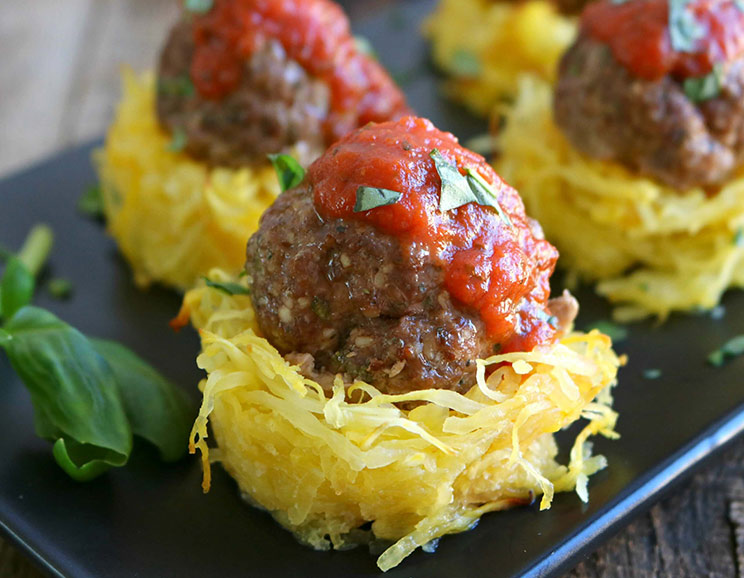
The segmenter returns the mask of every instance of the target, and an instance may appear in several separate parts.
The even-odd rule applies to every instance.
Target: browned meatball
[[[340,219],[323,222],[315,209],[312,195],[304,185],[282,194],[263,216],[260,229],[248,242],[246,269],[252,280],[253,303],[263,335],[283,353],[301,352],[313,355],[316,369],[365,380],[388,392],[395,393],[418,389],[443,387],[466,390],[475,383],[475,359],[493,354],[494,350],[477,313],[464,310],[454,304],[442,283],[443,271],[431,263],[425,251],[402,251],[398,240],[368,224]]]
[[[182,130],[185,134],[185,150],[194,157],[214,165],[236,167],[264,162],[267,154],[292,151],[305,165],[324,151],[323,123],[328,113],[329,101],[328,86],[319,80],[311,78],[301,66],[288,58],[281,44],[271,40],[244,63],[240,84],[223,99],[205,99],[194,90],[180,91],[174,88],[189,86],[189,74],[194,51],[194,42],[191,18],[184,18],[171,32],[160,59],[157,104],[158,118],[168,131]]]
[[[555,94],[554,113],[557,124],[576,148],[597,159],[618,161],[632,170],[648,175],[679,190],[686,190],[695,186],[711,187],[726,181],[744,159],[744,57],[722,64],[721,89],[716,97],[699,103],[692,102],[686,95],[681,82],[668,75],[658,80],[646,80],[635,77],[618,62],[607,45],[582,35],[562,58]]]

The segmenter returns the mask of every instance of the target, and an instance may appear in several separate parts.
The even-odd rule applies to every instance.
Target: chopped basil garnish
[[[100,185],[93,185],[88,187],[78,200],[77,207],[78,211],[86,216],[93,218],[101,218],[104,214],[104,210],[103,193]]]
[[[592,329],[596,329],[600,332],[610,337],[613,342],[617,342],[625,340],[628,336],[628,329],[610,321],[604,320],[599,320],[589,325],[586,329],[588,331]]]
[[[199,14],[204,14],[208,12],[212,9],[213,5],[213,0],[184,0],[183,5],[186,11]]]
[[[491,185],[476,171],[468,167],[466,170],[468,183],[470,187],[477,199],[478,204],[485,206],[489,206],[495,209],[504,223],[511,227],[512,223],[509,216],[503,210],[498,202],[496,194]]]
[[[382,188],[360,186],[357,190],[354,212],[361,212],[373,209],[378,207],[395,204],[403,195],[399,192]]]
[[[315,296],[312,301],[311,306],[312,311],[322,320],[327,320],[330,316],[330,305],[325,299]]]
[[[473,202],[483,206],[488,206],[495,209],[500,217],[507,225],[512,226],[511,220],[498,203],[496,194],[490,184],[475,170],[470,167],[466,168],[467,176],[462,175],[455,164],[449,162],[438,150],[434,148],[429,155],[433,160],[441,181],[441,186],[439,210],[445,212]]]
[[[704,29],[696,19],[695,16],[687,7],[691,0],[669,0],[669,30],[672,47],[675,51],[682,52],[693,52],[695,48],[697,40],[703,37],[705,33]]]
[[[482,70],[482,65],[480,60],[477,55],[470,51],[463,49],[459,49],[454,52],[451,61],[451,68],[454,74],[460,77],[471,78],[479,76]]]
[[[717,63],[711,72],[703,77],[689,78],[685,79],[683,85],[683,89],[689,100],[696,103],[701,102],[717,97],[722,86],[723,78],[723,68],[721,64]]]
[[[178,96],[189,97],[195,95],[195,88],[189,76],[185,74],[173,77],[162,77],[158,78],[158,92],[167,96]]]
[[[737,247],[743,247],[744,245],[744,228],[740,227],[741,228],[738,228],[734,235],[733,240],[733,244]]]
[[[183,128],[178,127],[173,130],[172,135],[171,141],[168,145],[167,149],[172,152],[180,152],[184,150],[187,144],[187,135]]]
[[[61,278],[55,278],[48,281],[47,288],[48,292],[56,299],[66,299],[70,297],[73,291],[73,285],[69,280]]]
[[[455,164],[451,163],[442,155],[438,149],[433,149],[429,155],[433,160],[441,181],[441,185],[439,209],[442,213],[459,207],[472,202],[478,202],[478,199],[465,177],[459,171]]]
[[[293,188],[301,183],[305,176],[305,170],[296,159],[289,155],[285,154],[270,154],[268,156],[274,168],[278,178],[282,192]]]
[[[661,370],[657,368],[651,368],[643,370],[643,375],[644,379],[653,380],[658,379],[662,374]]]
[[[238,283],[232,282],[220,282],[211,280],[207,277],[203,277],[207,286],[221,291],[231,296],[238,295],[250,295],[250,289]]]
[[[715,367],[721,367],[727,359],[739,356],[744,354],[744,335],[739,335],[726,342],[721,348],[714,351],[708,356],[707,360],[709,364]]]
[[[368,56],[374,60],[378,60],[378,56],[372,44],[366,37],[358,35],[354,35],[354,43],[357,50],[361,53]]]

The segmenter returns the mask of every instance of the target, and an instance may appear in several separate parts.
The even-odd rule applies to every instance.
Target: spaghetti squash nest
[[[495,164],[497,171],[519,191],[531,216],[540,222],[548,238],[561,252],[561,263],[574,277],[598,282],[597,291],[617,305],[614,314],[619,321],[629,321],[653,315],[663,319],[673,310],[711,309],[716,306],[727,287],[744,287],[744,174],[733,179],[713,195],[697,188],[682,193],[631,172],[617,164],[590,159],[573,149],[552,120],[552,88],[537,78],[523,78],[516,102],[503,107],[507,123],[498,138],[501,155]]]
[[[441,0],[437,8],[424,25],[424,33],[431,40],[433,61],[446,73],[453,77],[446,86],[448,94],[481,116],[489,116],[495,104],[516,94],[519,76],[524,73],[534,74],[551,82],[555,79],[559,59],[574,39],[577,31],[575,18],[560,15],[553,3],[546,0],[529,0],[522,2],[495,2],[491,0]]]
[[[159,127],[155,109],[155,79],[151,73],[138,76],[126,68],[123,73],[124,94],[106,138],[105,146],[94,154],[103,193],[105,213],[109,230],[132,267],[136,283],[142,287],[156,281],[182,289],[191,288],[197,279],[215,266],[236,271],[242,267],[247,239],[257,228],[260,216],[280,192],[278,181],[269,162],[266,167],[241,169],[211,168],[175,150],[177,143]]]
[[[616,438],[610,392],[621,361],[612,350],[610,338],[594,330],[588,334],[574,332],[550,347],[478,360],[477,384],[465,396],[450,390],[425,390],[390,396],[365,383],[344,384],[339,376],[328,395],[317,382],[304,377],[259,335],[250,297],[203,286],[187,292],[177,324],[191,323],[199,329],[203,349],[196,362],[209,375],[200,385],[204,399],[192,431],[191,450],[200,449],[203,458],[205,492],[210,484],[210,462],[220,462],[237,481],[247,501],[267,510],[302,542],[317,549],[344,548],[374,540],[388,546],[376,563],[384,571],[397,565],[418,547],[431,551],[439,537],[472,528],[484,513],[528,502],[542,493],[541,508],[549,508],[554,492],[574,490],[587,501],[587,477],[606,466],[604,456],[592,456],[587,438],[597,433]],[[572,447],[567,467],[556,462],[557,447],[552,434],[581,418],[588,420]],[[211,271],[211,280],[236,282],[220,271]],[[218,447],[206,446],[209,420]],[[371,533],[359,528],[371,521]],[[496,369],[486,377],[488,366]]]

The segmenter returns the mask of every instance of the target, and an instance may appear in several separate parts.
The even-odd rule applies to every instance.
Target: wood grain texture
[[[0,71],[0,175],[68,146],[102,134],[119,95],[119,67],[126,63],[139,70],[150,67],[176,10],[176,0],[7,0],[0,3],[0,52],[3,56]],[[744,571],[744,440],[740,441],[671,496],[635,522],[566,575],[571,578],[714,577],[740,577]],[[13,547],[0,538],[0,578],[39,578],[44,575]]]

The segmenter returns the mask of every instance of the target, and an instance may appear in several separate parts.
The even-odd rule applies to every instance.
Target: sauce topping
[[[408,110],[402,94],[379,64],[359,50],[350,32],[348,21],[341,8],[329,0],[215,0],[212,9],[204,15],[192,15],[195,49],[191,66],[192,81],[202,98],[219,100],[237,88],[240,81],[245,60],[269,41],[279,41],[289,58],[297,62],[312,75],[321,79],[330,87],[331,111],[326,123],[326,137],[331,142],[357,127],[370,122],[379,122],[405,114]]]
[[[621,3],[611,0],[600,0],[587,6],[582,15],[581,22],[582,31],[597,40],[608,45],[617,61],[636,77],[648,80],[657,80],[667,75],[680,79],[704,76],[712,72],[715,64],[731,61],[744,53],[744,11],[738,7],[737,0],[692,0],[686,4],[683,0],[631,0]],[[675,10],[678,15],[670,22],[670,2],[676,2]],[[673,37],[679,39],[675,44]],[[676,45],[685,45],[683,49]]]
[[[310,166],[306,178],[313,191],[315,206],[321,218],[358,220],[366,222],[399,239],[403,248],[424,247],[434,261],[443,268],[445,287],[455,301],[476,310],[484,321],[489,337],[501,346],[500,352],[530,350],[539,344],[552,341],[556,333],[546,312],[546,304],[549,297],[549,279],[558,256],[556,249],[546,241],[536,237],[531,229],[518,193],[498,176],[482,157],[460,146],[453,135],[439,131],[428,120],[407,116],[399,121],[367,126],[346,136]],[[471,203],[443,212],[439,210],[441,181],[431,154],[436,148],[447,161],[455,163],[463,176],[468,168],[475,171],[490,185],[510,223],[503,219],[494,208]],[[399,192],[401,196],[396,203],[354,213],[358,187],[373,187]]]

